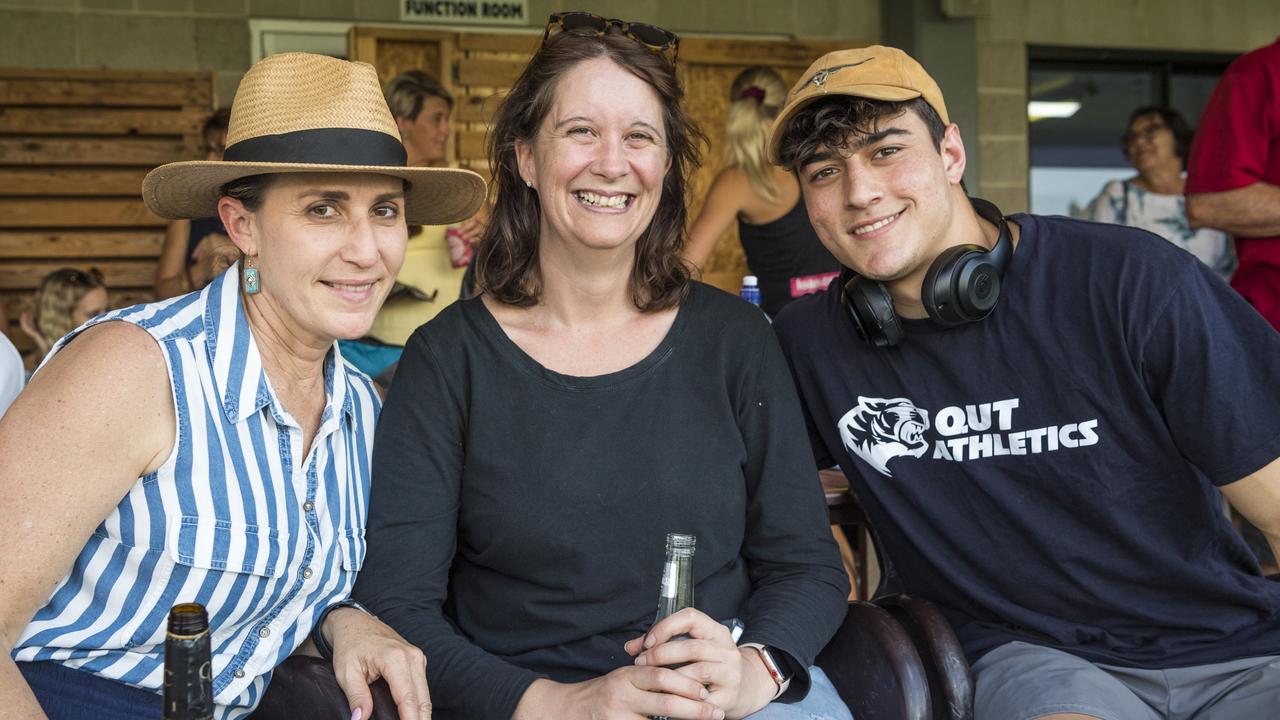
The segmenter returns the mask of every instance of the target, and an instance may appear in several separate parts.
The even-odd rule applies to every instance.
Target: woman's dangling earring
[[[256,263],[256,259],[252,256],[247,255],[244,257],[243,276],[243,289],[246,294],[255,294],[260,291],[259,272]]]

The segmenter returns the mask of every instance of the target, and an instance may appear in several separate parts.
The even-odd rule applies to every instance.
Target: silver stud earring
[[[525,183],[527,187],[532,188],[533,184],[531,180],[525,179]]]

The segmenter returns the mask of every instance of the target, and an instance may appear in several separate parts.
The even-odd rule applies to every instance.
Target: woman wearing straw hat
[[[490,132],[497,204],[479,251],[477,274],[482,295],[455,303],[414,333],[406,348],[377,433],[366,560],[354,597],[428,654],[435,719],[738,718],[770,708],[757,718],[849,717],[822,671],[809,667],[844,615],[848,585],[834,542],[790,375],[766,319],[742,300],[691,280],[679,253],[685,224],[686,176],[697,159],[696,132],[682,109],[674,67],[676,37],[663,29],[580,13],[553,14],[544,43],[505,99]],[[665,536],[672,531],[696,534],[697,610],[681,611],[654,625]],[[349,612],[332,627],[336,646],[363,647],[358,624],[373,620]],[[736,617],[746,625],[740,639],[728,628]]]
[[[363,335],[392,283],[404,254],[407,223],[447,223],[470,215],[482,200],[483,182],[468,171],[410,168],[372,67],[314,55],[284,54],[261,61],[244,76],[233,107],[225,160],[175,163],[156,169],[143,182],[144,199],[155,213],[172,219],[220,216],[243,259],[198,293],[113,312],[63,337],[0,425],[0,526],[13,529],[0,565],[0,708],[16,716],[107,719],[156,715],[167,611],[178,602],[205,604],[212,626],[212,683],[219,718],[243,718],[258,703],[276,665],[299,647],[328,611],[346,599],[363,560],[370,448],[380,403],[369,379],[344,363],[334,341]],[[405,717],[415,717],[427,693],[419,656],[387,629],[371,625],[419,667],[368,665],[363,678],[340,677],[358,712],[371,713],[364,682],[385,674]]]

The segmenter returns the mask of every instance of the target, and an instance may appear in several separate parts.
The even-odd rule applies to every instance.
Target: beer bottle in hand
[[[685,608],[694,606],[694,587],[693,558],[696,547],[696,537],[690,534],[668,533],[666,537],[666,547],[657,613],[654,624]],[[681,634],[671,640],[689,639],[688,635]],[[667,718],[655,716],[652,720],[668,720]],[[674,669],[680,665],[668,666]]]
[[[196,603],[177,604],[170,610],[164,656],[164,720],[212,720],[214,713],[211,668],[211,650],[208,615],[204,607]]]
[[[694,605],[693,557],[696,547],[696,537],[688,534],[668,533],[666,537],[666,547],[658,607],[655,619],[655,624],[678,611]]]

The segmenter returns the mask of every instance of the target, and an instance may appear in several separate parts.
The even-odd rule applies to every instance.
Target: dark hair
[[[230,107],[224,107],[216,110],[207,118],[202,127],[201,137],[205,137],[212,132],[217,132],[225,134],[228,130],[231,111]]]
[[[1171,130],[1174,136],[1175,142],[1174,153],[1181,160],[1184,168],[1194,136],[1194,133],[1186,119],[1178,110],[1167,106],[1151,105],[1138,108],[1131,114],[1127,124],[1125,133],[1121,139],[1121,147],[1128,159],[1128,145],[1132,137],[1129,130],[1138,119],[1149,116],[1158,116],[1163,125]]]
[[[390,80],[384,90],[384,96],[394,117],[415,120],[420,113],[427,97],[436,97],[445,101],[451,111],[454,104],[454,97],[437,79],[420,70],[411,70],[398,75]]]
[[[239,200],[248,211],[255,212],[260,209],[264,201],[266,191],[273,179],[273,174],[259,174],[232,180],[221,187],[219,195],[233,198]]]
[[[822,153],[845,150],[856,137],[871,134],[882,119],[899,117],[909,111],[915,112],[925,123],[935,148],[939,150],[947,127],[932,106],[922,98],[893,102],[843,95],[836,95],[818,100],[796,112],[788,122],[779,145],[779,165],[794,172]]]
[[[699,146],[706,138],[680,106],[683,93],[671,64],[661,55],[618,33],[597,36],[568,31],[554,36],[541,46],[497,110],[488,141],[496,203],[477,255],[476,288],[502,302],[522,307],[537,304],[543,286],[537,265],[541,212],[538,194],[526,186],[519,172],[516,142],[534,142],[542,122],[550,110],[560,78],[579,63],[604,56],[650,85],[662,101],[666,143],[671,165],[663,181],[662,193],[655,215],[637,242],[630,286],[633,303],[642,311],[660,310],[679,304],[686,296],[690,270],[678,256],[685,240],[687,176],[699,165]]]

